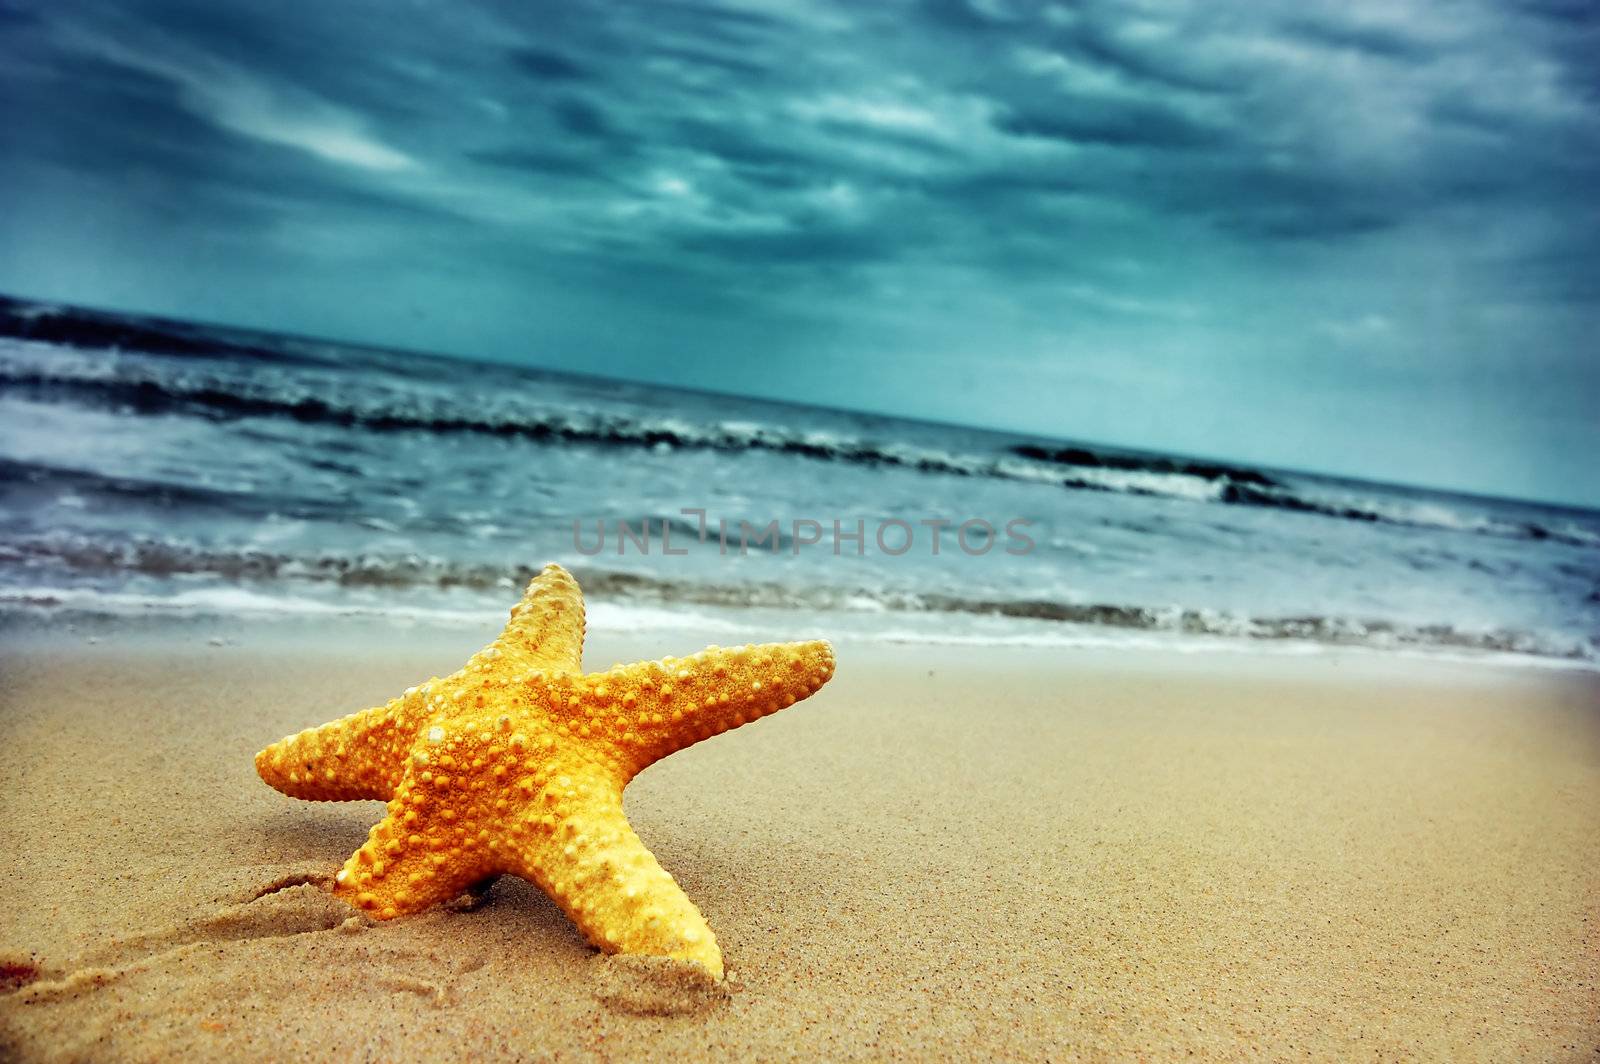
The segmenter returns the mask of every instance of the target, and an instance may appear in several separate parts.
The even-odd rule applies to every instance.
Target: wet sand
[[[237,625],[218,636],[193,626],[77,632],[0,632],[0,847],[0,1058],[9,1060],[334,1059],[1050,1059],[1221,1058],[1591,1060],[1600,1052],[1600,678],[1584,673],[1393,660],[1365,654],[1297,656],[839,646],[837,677],[814,699],[678,754],[645,772],[626,792],[633,826],[705,913],[724,950],[730,980],[712,987],[671,966],[600,957],[534,887],[505,877],[483,899],[376,925],[319,889],[382,812],[380,803],[313,804],[282,797],[255,778],[251,756],[272,739],[368,705],[461,663],[485,633]],[[706,641],[692,634],[590,639],[589,666],[695,650]]]

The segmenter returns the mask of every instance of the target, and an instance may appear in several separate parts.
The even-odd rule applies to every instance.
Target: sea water
[[[734,639],[832,633],[865,639],[1052,644],[1172,641],[1189,649],[1363,647],[1392,652],[1513,656],[1525,661],[1600,666],[1600,513],[1074,443],[1068,423],[1051,439],[0,300],[0,608],[10,612],[293,616],[353,612],[486,625],[503,613],[531,572],[551,560],[575,570],[590,597],[592,621],[612,628],[694,627]]]

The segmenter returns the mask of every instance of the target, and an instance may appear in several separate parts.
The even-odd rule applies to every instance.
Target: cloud
[[[598,236],[612,217],[635,245],[656,225],[666,247],[700,224],[713,247],[744,217],[783,218],[782,230],[810,224],[817,191],[845,182],[858,191],[855,225],[894,246],[906,221],[897,211],[915,196],[923,241],[967,260],[984,257],[970,212],[982,209],[1001,249],[1009,231],[1061,220],[1065,197],[1096,205],[1128,241],[1156,240],[1161,225],[1210,228],[1219,240],[1345,241],[1419,222],[1457,197],[1500,198],[1541,181],[1548,193],[1590,176],[1581,147],[1595,142],[1595,77],[1560,41],[1596,32],[1579,8],[1546,2],[1517,15],[1473,3],[1448,19],[1422,7],[1312,3],[1278,15],[1228,0],[1202,6],[1120,5],[1091,0],[1069,6],[935,0],[900,11],[813,1],[781,8],[695,3],[571,5],[553,13],[479,4],[370,25],[365,38],[306,4],[285,20],[258,17],[247,8],[153,0],[140,20],[92,5],[75,14],[41,16],[56,54],[113,65],[171,85],[179,106],[220,130],[387,182],[386,193],[467,216],[550,218],[534,206],[541,182],[569,197],[573,225]],[[652,209],[652,174],[682,171],[705,199],[698,211]],[[780,262],[782,241],[765,260],[748,244],[730,268]],[[841,253],[873,242],[823,239]],[[1064,244],[1056,267],[1071,270],[1075,254]]]
[[[684,373],[723,357],[699,330],[801,344],[812,338],[853,358],[1033,359],[1044,377],[1070,361],[1096,380],[1116,378],[1118,353],[1196,350],[1239,363],[1246,382],[1325,369],[1319,352],[1375,344],[1355,323],[1383,319],[1387,354],[1426,362],[1413,321],[1429,321],[1440,345],[1484,363],[1539,345],[1564,351],[1598,312],[1600,151],[1600,13],[1580,0],[1464,0],[1447,8],[1404,0],[1311,0],[1285,8],[1238,0],[1178,4],[1151,0],[908,0],[894,5],[821,0],[586,0],[540,5],[488,3],[344,6],[289,0],[270,9],[233,0],[85,0],[69,5],[11,2],[0,8],[0,92],[6,104],[0,194],[18,205],[0,227],[20,249],[27,214],[71,219],[82,196],[135,247],[171,244],[171,291],[236,291],[242,304],[259,276],[279,278],[290,293],[262,313],[363,327],[356,291],[425,303],[495,290],[585,351],[609,351],[634,368],[664,350],[691,351]],[[472,319],[441,348],[493,347],[526,330],[520,310]],[[160,271],[108,249],[105,260],[63,276],[136,276],[138,291],[160,288]],[[231,264],[183,282],[185,263],[214,263],[220,246]],[[1033,402],[1032,394],[994,400],[994,420]]]
[[[1216,144],[1219,138],[1216,132],[1169,108],[1135,102],[1097,102],[1091,105],[1069,98],[1056,101],[1049,109],[1032,106],[1007,111],[998,122],[1002,131],[1022,137],[1037,137],[1060,140],[1070,143],[1158,149],[1193,148]]]
[[[601,108],[576,97],[559,100],[553,107],[553,113],[562,130],[577,136],[595,139],[608,139],[614,135],[612,127]]]
[[[1340,343],[1361,343],[1382,339],[1394,333],[1394,322],[1385,315],[1377,313],[1367,313],[1351,319],[1330,320],[1319,323],[1319,327]]]
[[[518,147],[516,148],[470,150],[464,155],[472,161],[492,166],[521,171],[537,176],[552,178],[581,177],[599,177],[604,168],[597,160],[563,152]]]
[[[586,67],[558,53],[530,47],[519,47],[508,51],[508,57],[513,66],[539,80],[560,82],[587,80],[590,76]]]
[[[1327,50],[1356,52],[1366,56],[1398,62],[1424,61],[1436,50],[1428,41],[1409,35],[1402,26],[1356,17],[1331,17],[1325,12],[1318,15],[1290,17],[1284,24],[1286,34]]]
[[[133,40],[79,27],[67,35],[67,44],[104,61],[168,81],[177,88],[179,101],[193,113],[231,132],[296,149],[332,163],[379,171],[413,170],[418,164],[410,156],[385,144],[366,131],[359,116],[286,83],[265,78],[191,46],[173,42],[165,35],[134,35]]]

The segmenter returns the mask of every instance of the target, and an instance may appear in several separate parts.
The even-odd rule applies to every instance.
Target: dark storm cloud
[[[716,70],[719,74],[730,75],[745,80],[760,80],[772,77],[776,72],[774,66],[746,59],[736,52],[720,53],[713,48],[658,44],[649,49],[651,57],[679,62],[690,68]]]
[[[1600,172],[1600,17],[1588,2],[1470,0],[1460,4],[1312,2],[1277,8],[1244,0],[1039,3],[987,0],[486,3],[251,4],[193,0],[53,4],[0,2],[1,194],[24,205],[2,224],[15,249],[0,284],[24,288],[35,264],[57,259],[61,276],[129,277],[118,290],[42,293],[110,302],[160,299],[164,276],[116,250],[172,242],[177,271],[185,243],[228,246],[228,264],[173,290],[236,292],[235,308],[262,275],[290,293],[270,308],[289,328],[368,320],[327,279],[423,306],[452,284],[458,303],[503,289],[509,306],[537,305],[566,343],[644,353],[670,341],[710,365],[739,357],[698,343],[707,306],[732,315],[730,337],[826,338],[832,348],[919,359],[930,344],[999,351],[1048,375],[1073,358],[1104,361],[1097,380],[1117,380],[1116,352],[1202,350],[1275,367],[1330,366],[1330,348],[1365,366],[1416,358],[1454,342],[1482,362],[1522,346],[1546,309],[1578,336],[1572,315],[1594,315],[1600,255],[1594,203]],[[81,240],[113,259],[82,270],[29,219],[78,217],[76,196],[89,196],[101,227]],[[435,346],[505,355],[518,323],[473,316],[474,337],[436,337]],[[1495,318],[1449,339],[1412,329],[1443,302]],[[597,324],[579,282],[624,310]],[[1449,278],[1435,292],[1409,283],[1427,269]],[[611,319],[651,323],[624,336]]]
[[[517,69],[542,81],[585,81],[591,76],[585,67],[558,53],[527,47],[513,48],[508,54],[509,61]]]
[[[1078,105],[1074,102],[1058,104],[1047,109],[1035,108],[1009,111],[998,119],[998,126],[1002,131],[1024,137],[1045,137],[1078,144],[1101,144],[1134,148],[1194,148],[1218,144],[1221,139],[1217,131],[1158,105],[1142,102]]]
[[[1425,60],[1434,50],[1425,42],[1415,39],[1392,27],[1352,24],[1325,18],[1292,17],[1284,23],[1286,34],[1317,46],[1333,50],[1349,50],[1369,56],[1400,62]]]
[[[1171,54],[1166,50],[1142,51],[1139,47],[1126,44],[1094,22],[1086,21],[1068,36],[1069,46],[1090,62],[1116,72],[1125,77],[1177,93],[1226,93],[1233,88],[1226,76],[1218,72],[1206,73],[1203,67],[1197,67],[1185,56]]]
[[[859,262],[875,261],[901,253],[904,249],[891,243],[882,232],[829,227],[825,224],[812,226],[798,226],[786,231],[769,233],[757,232],[718,234],[698,234],[684,238],[679,245],[686,250],[713,253],[716,257],[740,260],[769,260],[791,267],[803,268],[814,263]]]
[[[264,95],[287,83],[346,111],[378,141],[435,173],[457,158],[558,177],[592,171],[634,188],[654,169],[667,189],[684,180],[725,202],[765,200],[767,220],[806,213],[791,198],[838,181],[849,182],[868,225],[898,226],[893,214],[872,218],[874,191],[911,185],[925,189],[988,188],[985,210],[1005,210],[1021,225],[1036,212],[1030,190],[1070,181],[1127,200],[1133,207],[1260,238],[1363,232],[1402,221],[1461,171],[1440,141],[1462,125],[1503,142],[1539,122],[1513,98],[1497,111],[1476,105],[1468,82],[1429,74],[1441,55],[1469,53],[1515,25],[1496,25],[1491,7],[1477,10],[1482,40],[1467,40],[1443,18],[1354,14],[1340,5],[1305,8],[1276,22],[1224,6],[1170,17],[1161,7],[1125,8],[1092,1],[1064,7],[934,0],[911,7],[804,6],[771,12],[695,3],[465,8],[459,17],[441,8],[414,23],[298,12],[268,14],[244,5],[151,3],[138,19],[11,8],[16,17],[42,18],[57,47],[44,78],[77,79],[96,103],[73,117],[86,126],[104,114],[105,137],[82,136],[83,150],[137,150],[116,127],[150,104],[154,80],[186,93],[185,114],[150,119],[157,131],[215,120],[188,85],[155,69],[128,69],[122,89],[94,77],[92,65],[117,62],[84,41],[120,35],[128,47],[222,62],[249,73]],[[1578,6],[1540,4],[1535,17],[1587,32],[1593,23]],[[1491,175],[1515,164],[1487,148],[1470,169]],[[706,237],[721,239],[738,220],[706,211]],[[921,222],[936,229],[965,206],[952,198]],[[445,122],[465,112],[469,143],[451,145]],[[1589,92],[1593,76],[1569,65],[1565,77],[1576,92]],[[1593,115],[1569,116],[1569,132],[1592,132]],[[612,147],[617,157],[602,160],[582,147],[585,140]],[[1060,143],[1063,155],[1040,157],[1040,142]],[[193,156],[231,154],[202,146]],[[216,76],[200,63],[195,78]]]
[[[637,4],[647,19],[661,19],[696,39],[718,42],[737,48],[750,42],[752,38],[770,37],[794,28],[793,21],[757,11],[713,3],[698,3],[693,0],[669,0],[661,4]]]
[[[184,87],[171,76],[110,56],[68,51],[54,58],[35,79],[15,88],[13,118],[0,137],[6,156],[26,165],[51,164],[113,182],[120,194],[135,199],[170,225],[199,230],[220,228],[257,232],[289,216],[364,217],[405,224],[453,217],[445,206],[348,178],[345,173],[210,121],[183,103]]]
[[[920,12],[933,26],[963,34],[972,33],[986,33],[1005,26],[1009,20],[986,11],[981,6],[969,3],[965,0],[924,0],[917,5]]]
[[[48,45],[10,89],[36,105],[38,117],[11,139],[65,165],[169,166],[175,188],[219,170],[255,187],[272,181],[317,197],[370,184],[373,200],[444,211],[538,192],[528,187],[470,189],[486,170],[634,194],[608,206],[633,229],[656,228],[666,243],[737,249],[739,269],[786,261],[827,200],[841,216],[828,230],[879,234],[881,244],[899,244],[901,192],[922,193],[921,243],[973,239],[967,209],[980,205],[996,231],[1056,217],[1055,191],[1087,189],[1149,221],[1209,227],[1223,239],[1356,238],[1428,214],[1440,192],[1490,195],[1518,181],[1518,139],[1540,136],[1551,167],[1591,176],[1578,154],[1594,135],[1594,116],[1578,106],[1594,88],[1594,69],[1487,4],[1452,19],[1423,10],[1311,5],[1276,19],[1245,7],[1181,8],[1089,1],[1068,6],[932,0],[910,6],[804,5],[766,10],[701,3],[435,7],[409,19],[353,16],[164,0],[133,15],[91,5],[65,13],[10,6]],[[1539,115],[1562,104],[1548,85],[1494,87],[1479,101],[1472,78],[1528,56],[1516,33],[1561,67],[1569,114]],[[1567,37],[1589,35],[1595,21],[1583,6],[1526,4],[1532,22],[1560,21]],[[870,238],[814,240],[848,266]],[[1451,141],[1478,136],[1480,149]]]
[[[37,16],[30,11],[14,3],[0,3],[0,26],[4,26],[14,30],[28,25],[37,21]]]
[[[562,130],[580,137],[605,140],[616,136],[612,126],[601,109],[579,98],[569,98],[558,101],[553,107],[553,113]]]
[[[508,169],[523,171],[535,176],[552,177],[600,178],[608,166],[606,160],[527,148],[473,150],[466,152],[465,157],[475,162]]]

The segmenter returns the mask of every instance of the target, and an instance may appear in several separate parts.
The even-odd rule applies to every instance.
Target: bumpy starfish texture
[[[265,782],[289,796],[314,800],[387,799],[387,814],[335,877],[334,893],[381,920],[420,911],[498,873],[510,873],[534,882],[552,898],[596,946],[608,952],[660,955],[700,962],[719,980],[724,972],[719,946],[701,914],[633,832],[622,811],[622,788],[646,766],[690,745],[781,709],[817,691],[833,674],[832,647],[821,641],[705,649],[689,657],[631,664],[588,675],[580,670],[585,623],[582,592],[568,571],[551,564],[532,580],[502,634],[454,674],[410,689],[399,699],[278,741],[256,755],[256,769]]]

